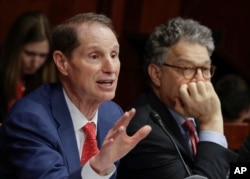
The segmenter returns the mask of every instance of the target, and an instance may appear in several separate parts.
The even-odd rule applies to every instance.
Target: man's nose
[[[197,68],[196,72],[192,80],[193,81],[195,82],[200,81],[205,81],[205,78],[203,76],[202,69],[198,68]]]
[[[103,72],[109,73],[114,71],[114,65],[115,61],[114,63],[112,58],[106,58],[103,63],[103,68],[102,66],[103,70],[102,68]]]

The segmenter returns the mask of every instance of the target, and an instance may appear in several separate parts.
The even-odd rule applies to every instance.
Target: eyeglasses
[[[180,70],[185,79],[189,79],[189,80],[193,78],[194,78],[194,77],[197,73],[198,69],[200,69],[204,78],[206,79],[210,79],[213,76],[216,69],[216,66],[212,65],[207,67],[183,67],[172,65],[166,63],[162,64],[167,67],[175,68]]]

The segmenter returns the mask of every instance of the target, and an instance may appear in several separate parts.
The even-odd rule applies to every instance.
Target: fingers
[[[201,81],[197,82],[192,82],[188,84],[184,84],[188,87],[185,87],[188,89],[186,89],[188,92],[190,96],[199,97],[197,96],[202,96],[206,94],[209,88],[208,89],[209,84],[211,84],[210,82],[206,82]]]
[[[134,115],[136,111],[133,107],[132,109],[124,113],[122,117],[115,123],[112,129],[110,129],[106,137],[107,140],[115,138],[124,130],[125,131],[130,121]]]
[[[124,126],[126,128],[128,125],[130,121],[134,115],[136,111],[133,107],[132,109],[124,113],[124,114],[116,123],[113,128],[113,130],[119,130],[117,129],[121,126]]]
[[[135,143],[136,144],[143,139],[150,133],[152,129],[151,126],[147,125],[144,126],[137,131],[134,135],[130,137]]]
[[[188,102],[187,100],[190,98],[194,98],[199,99],[197,98],[202,97],[208,94],[213,90],[212,84],[210,82],[206,82],[200,81],[198,82],[192,82],[188,84],[182,84],[180,87],[180,96],[183,100]]]
[[[184,106],[180,106],[180,103],[176,103],[175,107],[178,112],[184,116],[196,115],[197,114],[201,113],[201,112],[203,108],[209,110],[211,104],[210,103],[210,99],[213,94],[212,92],[211,94],[211,89],[213,89],[211,82],[206,82],[200,81],[198,82],[193,82],[186,84],[182,84],[179,89],[180,102],[181,101],[183,105]],[[202,111],[205,112],[207,111]]]
[[[183,102],[187,101],[189,97],[188,86],[187,84],[182,84],[180,87],[179,91],[180,97],[183,101],[181,102]]]
[[[190,116],[198,118],[199,117],[214,114],[220,113],[220,102],[211,82],[208,82],[201,81],[197,82],[192,82],[188,84],[182,84],[179,89],[179,94],[180,100],[183,104],[183,108],[181,108],[180,104],[176,103],[175,107],[176,111],[183,115],[184,116]]]
[[[189,87],[193,88],[194,92],[194,94],[196,94],[202,96],[206,94],[207,90],[206,86],[208,86],[206,84],[208,83],[200,81],[196,83],[193,83],[189,84],[192,86]]]
[[[128,136],[126,132],[126,129],[130,121],[136,112],[134,108],[131,109],[131,110],[124,113],[124,114],[117,122],[114,126],[108,133],[106,137],[106,143],[109,142],[116,140],[117,140],[121,137],[124,137],[128,139],[133,143],[131,144],[137,144],[137,143],[148,135],[152,129],[151,128],[149,125],[146,125],[138,130],[132,137]]]

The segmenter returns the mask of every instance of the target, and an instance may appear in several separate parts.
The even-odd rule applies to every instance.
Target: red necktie
[[[188,131],[189,133],[189,138],[191,142],[192,146],[193,154],[196,155],[197,149],[197,144],[199,141],[198,135],[197,134],[196,129],[194,125],[193,121],[189,120],[186,120],[182,125],[184,129]]]
[[[93,156],[98,153],[99,150],[97,146],[95,127],[95,124],[93,122],[89,122],[91,123],[88,123],[82,128],[86,136],[84,144],[82,151],[81,161],[81,165],[83,165]]]

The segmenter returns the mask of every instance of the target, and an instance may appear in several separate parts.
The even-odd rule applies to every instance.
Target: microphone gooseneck
[[[160,116],[159,115],[156,111],[152,110],[150,113],[150,117],[152,118],[154,122],[160,126],[170,139],[176,149],[180,159],[185,169],[189,176],[191,176],[192,175],[189,169],[182,156],[176,143],[174,139],[170,134],[165,127],[165,126],[162,121]]]

